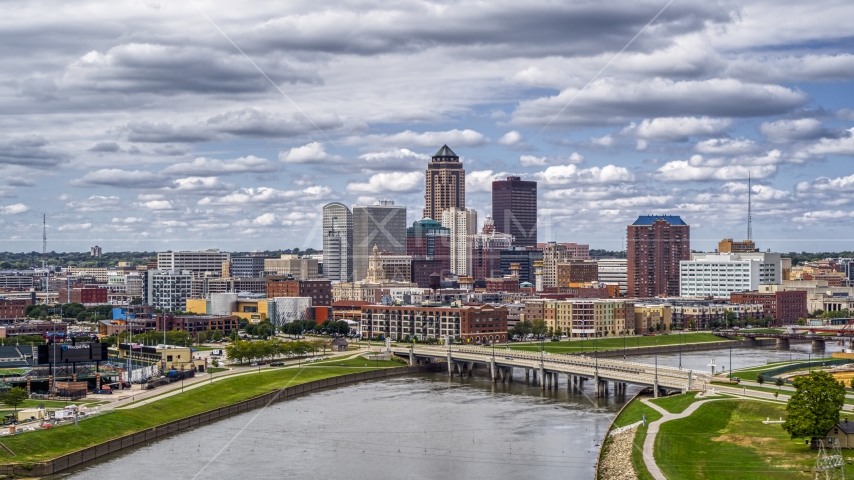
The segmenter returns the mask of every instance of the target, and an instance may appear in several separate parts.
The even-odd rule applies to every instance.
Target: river
[[[493,480],[526,478],[575,480],[592,478],[600,442],[617,410],[640,389],[631,385],[625,397],[610,396],[597,402],[591,395],[592,384],[582,393],[569,392],[562,376],[560,390],[547,392],[525,383],[524,372],[517,372],[513,383],[493,385],[484,375],[450,379],[444,374],[425,374],[372,381],[316,393],[249,412],[129,450],[53,477],[79,480],[113,478],[149,480],[153,478],[185,479],[280,478],[321,479],[381,479],[385,478]],[[732,349],[735,368],[808,356],[809,344],[792,345],[792,352],[772,348]],[[719,366],[729,365],[729,349],[682,354],[682,367],[705,371],[712,356]],[[678,366],[678,354],[658,355],[659,365]],[[654,363],[655,357],[632,357],[633,361]],[[828,353],[840,347],[828,345]]]

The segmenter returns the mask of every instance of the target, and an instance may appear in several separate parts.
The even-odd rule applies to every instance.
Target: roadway
[[[700,384],[709,380],[708,375],[684,369],[611,359],[600,359],[588,356],[560,355],[545,353],[538,354],[506,350],[496,350],[486,347],[457,347],[423,346],[390,347],[392,353],[406,357],[417,362],[419,358],[442,359],[449,361],[449,372],[471,370],[472,364],[488,364],[495,379],[495,369],[519,368],[543,374],[562,374],[601,381],[612,381],[617,383],[650,386],[674,390],[687,391]],[[461,370],[458,364],[463,364]]]

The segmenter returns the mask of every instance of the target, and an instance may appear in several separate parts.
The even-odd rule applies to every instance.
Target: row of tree
[[[255,341],[236,340],[224,348],[229,360],[239,363],[243,363],[247,361],[260,360],[306,355],[310,353],[325,352],[329,347],[329,341],[325,339],[301,340],[284,342],[277,339]]]
[[[99,305],[87,307],[79,303],[69,303],[67,304],[58,304],[50,306],[43,304],[28,305],[25,310],[25,315],[29,318],[36,319],[61,318],[66,321],[72,321],[90,322],[112,318],[112,305]]]

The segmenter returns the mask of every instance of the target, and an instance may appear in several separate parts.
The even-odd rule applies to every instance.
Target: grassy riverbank
[[[709,333],[688,333],[681,335],[677,334],[648,336],[620,337],[612,337],[600,338],[595,341],[591,339],[575,339],[557,342],[546,341],[542,343],[520,344],[511,344],[510,348],[516,350],[538,352],[543,348],[550,353],[590,353],[596,350],[602,351],[611,350],[620,350],[624,348],[648,347],[657,345],[662,346],[700,343],[723,342],[728,340]]]
[[[682,419],[673,420],[662,424],[655,445],[655,460],[668,479],[708,479],[712,480],[755,479],[782,480],[807,478],[812,476],[810,472],[815,462],[816,451],[810,450],[804,439],[791,439],[779,424],[766,425],[761,422],[767,419],[785,418],[785,405],[751,400],[721,400],[707,403],[701,406],[691,415]],[[843,455],[849,458],[854,457],[854,452],[843,450]]]
[[[613,423],[612,428],[615,429],[633,424],[646,418],[646,425],[639,426],[634,437],[631,459],[632,466],[639,480],[654,480],[647,470],[644,464],[642,456],[643,444],[647,431],[649,423],[660,419],[661,415],[655,410],[644,404],[636,397],[630,404],[625,407]]]
[[[264,394],[276,390],[317,380],[376,369],[372,366],[364,367],[318,366],[312,368],[292,369],[271,369],[258,374],[238,376],[198,387],[181,394],[169,396],[155,402],[135,408],[113,411],[80,422],[78,428],[71,425],[4,438],[3,443],[17,455],[13,457],[0,448],[0,461],[7,463],[26,463],[46,460],[132,433]]]

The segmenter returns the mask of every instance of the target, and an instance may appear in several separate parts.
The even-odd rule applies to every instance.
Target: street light
[[[681,350],[682,340],[682,332],[680,329],[679,336],[679,368],[682,369],[682,354]]]

